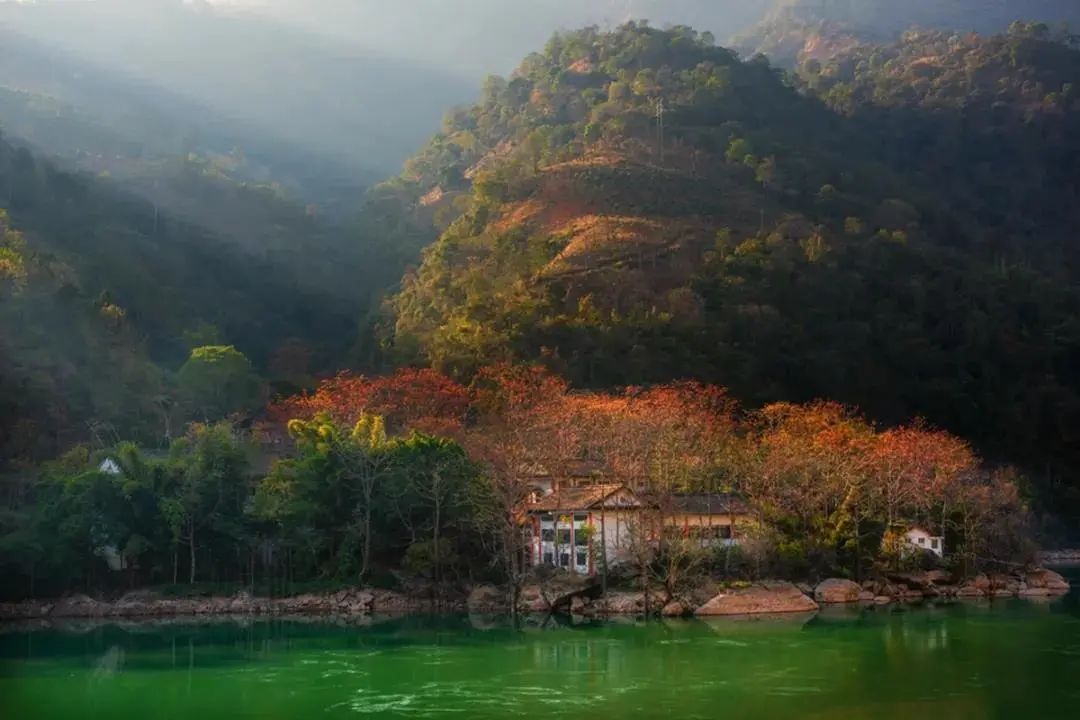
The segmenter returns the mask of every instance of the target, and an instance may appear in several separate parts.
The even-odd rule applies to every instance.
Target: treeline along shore
[[[1037,567],[1037,549],[1018,471],[984,465],[964,441],[924,425],[878,428],[849,408],[833,403],[773,404],[752,412],[742,408],[720,387],[688,382],[602,393],[577,391],[540,366],[486,366],[468,386],[432,370],[405,370],[383,377],[338,376],[311,392],[274,403],[258,425],[194,424],[162,454],[125,443],[95,453],[81,446],[45,468],[29,485],[19,531],[5,536],[6,599],[65,598],[4,606],[0,613],[10,617],[393,611],[478,607],[508,610],[693,614],[718,604],[753,613],[755,604],[783,612],[785,595],[804,610],[817,601],[884,603],[918,598],[1048,596],[1069,589],[1062,577]],[[245,588],[240,594],[212,598],[214,585]],[[157,594],[130,589],[167,586]]]

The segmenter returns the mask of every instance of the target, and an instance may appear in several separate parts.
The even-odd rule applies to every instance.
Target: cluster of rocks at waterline
[[[1056,572],[1039,568],[1011,574],[979,575],[959,584],[946,572],[938,570],[915,573],[891,574],[859,584],[846,579],[828,579],[813,586],[782,581],[724,584],[708,582],[676,599],[659,587],[648,590],[610,590],[604,595],[596,579],[564,574],[523,585],[518,598],[518,611],[530,614],[562,613],[586,616],[620,615],[711,616],[798,613],[817,611],[820,606],[848,604],[879,605],[937,599],[1027,597],[1052,597],[1066,594],[1070,588],[1068,582]],[[474,589],[468,600],[470,613],[505,612],[508,606],[506,591],[485,584]]]
[[[533,614],[561,613],[588,616],[620,615],[711,616],[799,613],[816,611],[820,606],[857,603],[882,605],[931,599],[1027,597],[1051,597],[1066,594],[1071,586],[1059,573],[1042,568],[1007,574],[980,575],[958,584],[944,571],[889,575],[859,584],[843,579],[828,579],[813,587],[781,581],[723,584],[709,581],[677,598],[660,588],[645,590],[610,590],[605,594],[598,579],[561,572],[522,587],[518,595],[518,611]],[[509,607],[507,590],[486,584],[474,587],[466,599],[434,599],[432,594],[403,593],[377,589],[352,589],[323,594],[309,594],[278,598],[256,597],[244,592],[232,597],[170,598],[147,592],[131,592],[114,601],[102,601],[78,594],[58,601],[34,601],[0,604],[0,620],[26,620],[44,618],[145,618],[187,616],[265,615],[270,616],[364,616],[390,614],[468,611],[477,614],[505,613]]]
[[[812,591],[815,600],[822,604],[870,603],[880,604],[917,601],[927,599],[1039,597],[1052,597],[1067,594],[1071,585],[1059,574],[1044,567],[1004,574],[982,574],[958,583],[948,572],[937,570],[915,573],[896,573],[858,584],[848,580],[832,579],[821,582]]]
[[[55,601],[27,601],[16,603],[0,603],[0,620],[19,620],[43,618],[142,618],[185,616],[263,615],[274,616],[329,615],[369,615],[377,613],[396,614],[414,612],[430,612],[444,607],[431,600],[380,589],[347,589],[331,593],[307,594],[277,598],[257,597],[243,591],[231,597],[204,597],[180,598],[164,597],[149,591],[131,592],[114,601],[97,600],[81,593]],[[452,609],[463,609],[460,604]]]
[[[563,573],[556,573],[524,585],[518,595],[518,611],[527,614],[543,614],[558,613],[585,616],[630,615],[655,615],[668,617],[798,613],[817,610],[819,605],[792,583],[779,581],[725,585],[708,581],[676,598],[662,588],[652,587],[647,590],[611,589],[605,593],[598,579]],[[508,609],[506,591],[485,584],[474,589],[467,602],[470,613],[504,612]]]

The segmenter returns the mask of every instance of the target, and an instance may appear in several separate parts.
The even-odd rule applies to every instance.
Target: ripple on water
[[[416,700],[416,694],[386,694],[376,693],[360,690],[347,704],[354,712],[367,713],[407,710]]]
[[[783,686],[772,688],[768,691],[768,695],[782,697],[792,697],[817,695],[824,692],[822,688],[815,686]]]

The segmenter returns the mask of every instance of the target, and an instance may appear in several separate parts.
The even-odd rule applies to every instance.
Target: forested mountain
[[[393,304],[393,346],[400,360],[424,363],[464,376],[497,359],[540,359],[581,386],[619,386],[691,377],[724,384],[747,402],[825,397],[859,405],[882,423],[921,415],[981,444],[995,456],[1031,461],[1053,483],[1080,465],[1075,430],[1080,412],[1080,342],[1075,240],[1077,99],[1071,88],[1080,54],[1035,27],[1018,26],[1010,36],[953,40],[944,35],[913,35],[893,48],[860,50],[828,67],[814,67],[802,93],[763,62],[745,62],[686,27],[663,31],[631,23],[610,34],[591,29],[556,37],[506,81],[488,81],[481,104],[450,117],[444,131],[406,169],[424,208],[447,228]]]
[[[893,2],[889,0],[776,0],[772,9],[753,27],[739,34],[733,45],[746,57],[763,52],[777,65],[789,67],[804,59],[826,59],[861,42],[892,42],[901,33],[912,28],[989,34],[1003,32],[1015,21],[1042,23],[1057,28],[1069,25],[1080,26],[1080,6],[1070,0],[915,0],[908,2]]]

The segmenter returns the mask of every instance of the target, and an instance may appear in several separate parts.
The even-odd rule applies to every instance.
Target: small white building
[[[907,546],[913,550],[917,550],[921,552],[931,552],[941,558],[944,558],[944,537],[932,535],[926,528],[919,526],[913,526],[905,532],[905,542]]]
[[[118,463],[112,458],[105,458],[99,465],[99,471],[108,475],[117,476],[121,474],[121,469]]]

